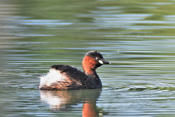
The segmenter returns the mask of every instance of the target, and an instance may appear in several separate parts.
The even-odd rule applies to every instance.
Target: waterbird
[[[49,71],[46,75],[42,76],[40,76],[40,80],[39,89],[42,90],[64,90],[89,89],[100,89],[102,88],[102,84],[100,79],[96,71],[97,68],[104,64],[111,64],[106,60],[105,60],[100,52],[96,51],[90,51],[86,53],[82,61],[82,63],[83,71],[80,70],[72,66],[68,65],[53,65],[51,66]]]

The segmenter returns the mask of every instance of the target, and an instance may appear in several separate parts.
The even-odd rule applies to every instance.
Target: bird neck
[[[86,74],[91,76],[96,75],[96,64],[97,64],[94,58],[93,58],[89,56],[85,56],[83,59],[82,63],[83,69]]]

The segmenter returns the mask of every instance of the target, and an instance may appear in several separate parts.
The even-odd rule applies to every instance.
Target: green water
[[[0,57],[0,116],[15,116],[19,117],[26,116],[58,116],[73,117],[82,116],[85,111],[86,104],[91,104],[89,113],[95,113],[96,116],[116,117],[125,116],[141,116],[145,117],[158,116],[174,116],[175,104],[175,38],[175,0],[1,0],[0,3]],[[82,70],[81,61],[85,53],[90,50],[96,50],[102,53],[105,58],[113,64],[103,66],[97,70],[103,84],[103,91],[95,90],[84,90],[49,92],[40,92],[38,89],[39,80],[38,75],[47,73],[50,66],[54,64],[68,64],[76,67]]]

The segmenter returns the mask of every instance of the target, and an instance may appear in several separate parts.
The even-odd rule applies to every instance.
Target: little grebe
[[[80,89],[98,89],[102,88],[102,84],[100,79],[96,72],[96,68],[97,68],[104,64],[109,64],[109,62],[104,59],[102,55],[99,52],[95,51],[89,51],[84,57],[82,63],[83,68],[84,72],[72,66],[66,65],[52,65],[48,74],[40,77],[40,84],[39,89],[44,90],[63,90]]]

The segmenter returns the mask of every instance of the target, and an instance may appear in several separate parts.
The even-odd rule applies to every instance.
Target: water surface
[[[0,33],[1,57],[0,76],[0,116],[66,116],[105,116],[109,117],[114,116],[143,116],[147,117],[154,116],[173,116],[175,107],[173,104],[175,103],[175,75],[174,71],[175,67],[175,13],[175,5],[173,0],[126,0],[122,1],[110,0],[56,0],[15,0],[4,1],[0,1],[0,29],[2,30]],[[95,90],[88,90],[45,92],[38,90],[39,79],[37,75],[46,73],[51,65],[56,64],[69,64],[81,69],[81,61],[85,53],[90,50],[96,50],[101,52],[107,60],[111,62],[111,65],[103,66],[97,70],[103,84],[103,91]]]

